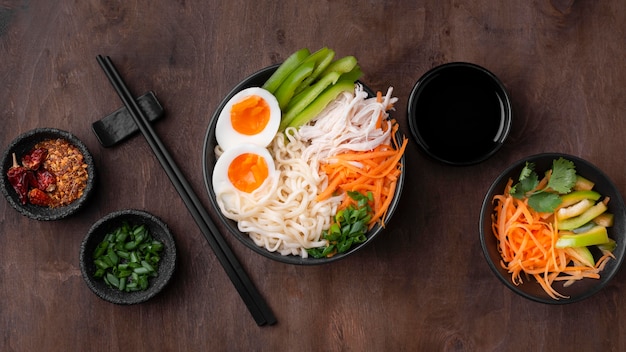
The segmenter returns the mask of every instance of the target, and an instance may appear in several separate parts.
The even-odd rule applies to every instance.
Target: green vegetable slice
[[[326,47],[324,47],[309,56],[309,58],[305,59],[303,63],[310,62],[314,62],[314,68],[313,72],[309,76],[304,79],[296,89],[294,94],[297,94],[301,92],[313,83],[331,63],[335,55],[334,51]]]
[[[292,119],[286,127],[282,122],[279,129],[283,130],[287,127],[298,127],[308,122],[316,116],[332,101],[343,92],[349,92],[354,90],[354,81],[340,79],[339,81],[327,89],[322,93],[303,110]]]
[[[592,221],[597,225],[603,226],[606,227],[612,227],[614,224],[614,214],[606,212],[603,213],[595,217]]]
[[[613,251],[615,250],[616,246],[616,241],[610,238],[608,239],[610,240],[606,243],[596,245],[598,246],[596,247],[602,251],[614,252]]]
[[[608,208],[603,202],[599,202],[590,208],[580,215],[572,218],[566,219],[562,221],[558,221],[558,228],[561,230],[572,230],[582,226],[591,221],[596,217],[601,214],[605,212]]]
[[[574,191],[567,194],[561,196],[561,207],[565,207],[576,203],[585,199],[596,201],[601,198],[601,194],[597,192],[589,190],[583,190],[581,191]]]
[[[602,244],[608,243],[609,241],[608,233],[606,228],[602,226],[595,226],[595,227],[585,232],[578,234],[569,234],[561,235],[557,241],[555,245],[556,248],[577,247],[583,247]]]
[[[330,63],[326,69],[321,73],[320,78],[332,72],[337,72],[341,74],[351,72],[357,65],[357,59],[353,56],[345,56],[334,61]]]
[[[337,72],[331,72],[323,77],[314,84],[296,96],[292,98],[282,116],[281,125],[284,129],[295,117],[298,114],[310,104],[329,86],[336,83],[341,74]]]
[[[280,85],[287,77],[294,70],[300,65],[303,60],[307,58],[310,54],[310,52],[306,47],[297,51],[288,57],[276,70],[264,84],[262,87],[272,93],[276,91]]]
[[[588,190],[592,190],[595,185],[595,183],[579,175],[577,175],[576,180],[576,182],[573,188],[573,189],[577,191]]]
[[[571,247],[567,249],[573,257],[577,258],[585,265],[591,267],[595,266],[595,258],[594,260],[593,255],[587,246],[582,246],[580,247]]]
[[[296,113],[300,111],[314,99],[324,88],[331,84],[333,84],[340,78],[346,78],[346,74],[350,73],[357,65],[357,59],[353,56],[346,56],[334,61],[320,74],[319,79],[310,86],[295,95],[289,103],[287,107],[287,114],[291,113],[291,117],[295,116]],[[351,79],[355,82],[359,78]]]
[[[274,94],[279,104],[281,111],[285,108],[293,96],[295,92],[295,90],[302,81],[312,73],[314,68],[315,64],[314,62],[306,62],[299,66],[283,81]]]
[[[363,73],[359,65],[356,65],[352,70],[342,75],[341,79],[349,80],[350,81],[355,82],[362,77]]]
[[[574,217],[580,215],[590,208],[594,205],[593,201],[589,199],[583,199],[578,202],[569,206],[558,209],[556,213],[557,215],[557,219],[560,221],[565,219]]]

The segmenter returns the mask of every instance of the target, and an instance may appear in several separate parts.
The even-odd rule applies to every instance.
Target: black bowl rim
[[[410,93],[407,108],[407,118],[409,126],[413,139],[424,153],[433,159],[448,165],[457,166],[468,166],[477,164],[487,160],[499,151],[508,137],[511,129],[513,117],[512,104],[510,95],[502,82],[497,76],[487,69],[479,65],[472,63],[459,61],[457,62],[451,62],[436,66],[430,69],[419,78],[414,85]],[[423,82],[427,81],[430,77],[443,70],[451,68],[457,68],[459,67],[468,68],[476,70],[484,74],[492,80],[498,86],[502,93],[504,99],[505,111],[505,122],[503,128],[503,132],[494,147],[487,153],[474,159],[463,161],[454,161],[443,158],[433,153],[425,144],[417,128],[415,120],[415,106],[417,103],[417,97],[423,86]]]
[[[88,149],[82,141],[70,132],[54,128],[49,128],[36,128],[20,135],[13,140],[4,152],[0,164],[0,188],[4,196],[12,207],[22,215],[35,220],[44,221],[58,220],[69,216],[73,214],[83,207],[87,200],[93,192],[96,178],[95,166],[93,158]],[[12,154],[17,148],[22,147],[25,152],[31,149],[37,142],[49,138],[61,138],[66,140],[79,149],[83,155],[84,161],[88,166],[88,171],[89,177],[85,188],[82,197],[67,205],[62,207],[52,208],[37,206],[30,204],[22,205],[15,191],[8,181],[7,175],[8,169],[12,164]]]
[[[106,215],[93,224],[83,239],[80,246],[79,261],[82,276],[87,286],[100,298],[111,303],[122,305],[129,305],[142,303],[152,298],[164,289],[170,281],[176,268],[177,253],[175,241],[169,228],[160,218],[144,210],[132,209],[125,209],[112,212]],[[150,287],[146,291],[124,292],[109,287],[102,281],[92,278],[95,271],[95,266],[92,261],[87,259],[91,254],[88,249],[98,231],[104,227],[112,229],[120,225],[116,223],[120,218],[132,218],[139,222],[146,223],[152,225],[151,235],[164,243],[165,257],[162,257],[159,265],[157,278],[150,282]],[[159,232],[155,234],[154,228],[158,228]]]
[[[595,170],[609,188],[615,191],[611,196],[611,203],[617,204],[617,209],[621,209],[622,221],[626,223],[626,211],[623,198],[617,187],[608,175],[592,163],[582,158],[564,153],[547,152],[532,155],[522,158],[514,162],[498,175],[489,188],[483,200],[480,212],[479,225],[480,242],[484,257],[491,270],[500,281],[511,290],[521,296],[536,302],[552,305],[561,305],[575,303],[591,297],[605,287],[618,272],[624,259],[624,252],[626,249],[626,237],[619,241],[617,249],[623,255],[618,255],[602,273],[600,280],[593,288],[577,296],[564,299],[555,300],[547,296],[543,297],[539,297],[528,293],[512,283],[508,277],[504,277],[496,264],[491,258],[489,254],[489,247],[486,241],[486,235],[483,230],[485,225],[487,215],[492,213],[493,207],[491,203],[491,199],[494,193],[504,179],[508,178],[515,169],[520,168],[528,161],[542,160],[547,158],[552,159],[562,157],[573,162],[577,166],[582,165]],[[525,285],[529,283],[526,282],[520,285]],[[599,181],[594,181],[597,185]]]
[[[303,258],[299,256],[290,255],[284,256],[278,253],[268,251],[264,248],[259,247],[247,236],[238,230],[235,222],[223,216],[216,201],[211,182],[211,176],[209,172],[208,160],[213,150],[210,146],[214,146],[215,136],[214,130],[218,115],[232,96],[244,88],[253,86],[260,76],[269,75],[279,67],[280,63],[263,68],[248,76],[236,85],[220,103],[212,116],[208,126],[203,145],[202,162],[203,175],[205,186],[211,203],[222,224],[242,243],[247,247],[262,256],[285,264],[306,265],[319,265],[334,262],[343,259],[364,247],[375,239],[384,229],[380,224],[376,224],[367,234],[367,240],[357,246],[353,246],[350,250],[344,253],[335,255],[329,258],[312,258],[314,257]],[[406,166],[403,166],[402,171],[398,180],[394,198],[389,207],[385,220],[385,227],[389,224],[401,198],[406,172]],[[359,82],[370,95],[374,95],[371,89],[361,82]],[[401,159],[402,165],[406,165],[404,154]]]

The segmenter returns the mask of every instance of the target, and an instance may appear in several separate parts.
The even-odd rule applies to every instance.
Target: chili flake
[[[34,148],[43,148],[47,150],[47,155],[42,166],[56,177],[56,187],[49,193],[51,207],[63,206],[67,205],[80,198],[83,194],[89,176],[87,168],[88,166],[84,161],[84,157],[79,149],[64,139],[50,139],[38,143]]]

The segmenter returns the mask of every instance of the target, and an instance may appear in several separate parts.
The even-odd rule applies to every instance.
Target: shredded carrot
[[[383,116],[382,112],[380,112],[376,122],[376,127],[377,129],[381,129],[383,126],[382,122],[383,120]]]
[[[335,173],[331,174],[330,182],[328,186],[323,192],[318,195],[316,199],[319,201],[324,200],[330,197],[333,193],[346,178],[346,174],[340,171]]]
[[[554,216],[547,217],[543,214],[536,212],[529,207],[526,199],[518,199],[509,194],[513,182],[511,178],[505,188],[504,194],[496,195],[493,200],[495,206],[495,210],[492,216],[492,230],[498,241],[500,254],[502,258],[501,266],[511,274],[513,284],[518,285],[523,282],[523,274],[527,277],[533,276],[548,295],[554,299],[569,298],[556,291],[553,287],[554,281],[567,281],[563,286],[568,286],[578,280],[585,278],[599,279],[600,272],[607,262],[614,256],[608,251],[597,261],[595,266],[588,266],[584,264],[575,252],[568,248],[556,248],[555,244],[559,236]]]
[[[370,204],[373,213],[368,225],[371,229],[377,222],[384,226],[384,219],[393,198],[402,166],[400,161],[407,145],[407,139],[403,138],[402,145],[398,146],[394,132],[393,145],[384,144],[366,152],[350,152],[335,156],[329,163],[323,164],[320,168],[329,178],[329,185],[317,197],[317,201],[326,199],[335,194],[351,191],[358,191],[364,194],[372,192],[372,200]],[[344,200],[339,206],[339,210],[346,208],[355,202],[351,198],[346,196]]]

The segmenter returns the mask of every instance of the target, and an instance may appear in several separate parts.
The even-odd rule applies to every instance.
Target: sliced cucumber
[[[559,221],[574,217],[580,215],[590,208],[594,205],[593,201],[589,199],[583,199],[578,202],[572,205],[558,209],[556,213],[557,217]]]
[[[566,207],[574,204],[584,199],[588,199],[591,200],[596,201],[601,198],[601,194],[597,192],[589,190],[582,190],[578,191],[574,191],[564,195],[560,196],[561,202],[560,207]]]
[[[588,247],[571,247],[565,249],[571,256],[575,258],[583,264],[589,267],[595,267],[595,260],[591,252]]]
[[[603,213],[607,210],[607,206],[603,202],[599,202],[590,208],[580,215],[562,221],[558,221],[558,228],[562,230],[571,230],[580,227],[593,220],[594,218]]]
[[[585,232],[577,234],[573,234],[561,235],[557,241],[555,245],[556,248],[579,247],[584,247],[588,246],[604,244],[609,242],[609,237],[606,228],[602,226],[595,226],[595,227]]]

